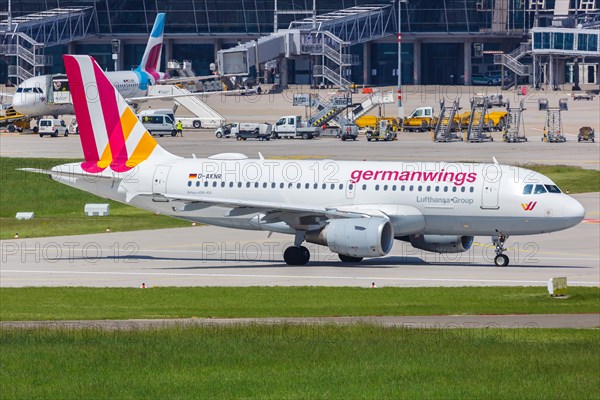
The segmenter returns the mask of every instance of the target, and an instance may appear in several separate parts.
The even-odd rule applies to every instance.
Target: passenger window
[[[438,186],[436,186],[435,189],[436,192],[439,192],[440,187]]]
[[[297,183],[296,187],[298,188],[296,189],[300,189],[301,187],[301,183]]]
[[[366,190],[367,189],[367,185],[365,184],[362,185],[362,190]]]
[[[444,188],[444,192],[448,192],[448,188],[446,185]]]
[[[204,183],[204,187],[208,187],[208,181],[205,181]]]
[[[349,190],[351,190],[355,187],[354,186],[353,184],[349,184],[348,187]]]
[[[305,189],[309,189],[310,188],[310,184],[308,183],[305,184]]]
[[[221,187],[224,188],[225,186],[225,182],[221,182]]]
[[[431,186],[427,186],[426,189],[427,192],[430,192],[431,190]]]
[[[246,188],[250,188],[251,184],[252,183],[248,182],[246,184]]]
[[[192,182],[190,181],[188,181],[188,187],[191,187],[192,186]]]
[[[242,183],[240,182],[238,182],[238,186],[237,184],[238,188],[240,188],[242,187]]]
[[[392,191],[396,191],[397,190],[397,186],[395,185],[392,186]]]
[[[322,185],[322,189],[326,189],[326,185],[327,186],[324,182]]]
[[[379,189],[379,185],[377,185],[379,184],[375,185],[375,190],[378,191]]]
[[[561,193],[561,190],[555,185],[545,185],[545,187],[549,193]]]
[[[528,195],[531,194],[533,187],[533,185],[532,184],[528,184],[526,185],[525,186],[523,192],[524,195]]]
[[[230,189],[231,188],[234,186],[234,182],[230,182],[229,185]]]
[[[466,188],[465,187],[461,187],[461,192],[465,192],[466,190]]]
[[[271,184],[271,188],[275,188],[276,187],[276,183],[272,182]]]
[[[388,190],[388,185],[384,185],[383,190],[386,191]]]
[[[314,183],[313,187],[314,189],[318,189],[318,183]]]
[[[422,187],[420,184],[418,187],[418,191],[421,192],[422,191]]]
[[[335,184],[331,184],[330,187],[331,190],[334,190],[335,188]]]
[[[256,181],[254,185],[256,189],[257,188],[259,187],[259,183],[257,182]]]
[[[470,192],[473,193],[474,191],[474,187],[470,187]]]
[[[534,194],[540,194],[545,193],[547,192],[544,186],[545,185],[536,185],[534,190]]]
[[[267,188],[267,184],[265,181],[263,184],[263,188]]]
[[[216,187],[217,186],[217,182],[215,181],[213,181],[213,185],[211,186]]]
[[[343,184],[339,184],[339,190],[343,190]]]
[[[405,191],[406,188],[405,185],[402,185],[401,187],[401,191]]]
[[[414,186],[412,185],[410,185],[409,190],[410,191],[412,192],[414,188]]]
[[[457,191],[457,187],[455,185],[452,189],[452,192],[456,192]]]
[[[284,187],[284,183],[282,183],[284,182],[280,183],[280,188],[283,189]]]

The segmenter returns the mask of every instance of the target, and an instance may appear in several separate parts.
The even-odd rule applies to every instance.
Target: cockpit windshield
[[[555,185],[551,185],[547,184],[545,185],[539,184],[535,185],[531,184],[528,184],[524,186],[523,193],[525,195],[535,194],[552,193],[562,193],[560,189]]]

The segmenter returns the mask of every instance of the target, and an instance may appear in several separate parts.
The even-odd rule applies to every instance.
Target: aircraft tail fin
[[[67,75],[75,112],[78,124],[85,161],[81,166],[85,171],[91,173],[98,173],[109,167],[116,172],[125,172],[146,160],[161,161],[173,160],[178,158],[162,148],[149,133],[130,107],[111,83],[93,57],[85,55],[63,55]]]
[[[157,16],[140,64],[137,69],[141,73],[146,73],[153,77],[154,81],[164,78],[164,73],[160,73],[160,63],[163,41],[163,37],[166,15],[165,13],[159,13]]]

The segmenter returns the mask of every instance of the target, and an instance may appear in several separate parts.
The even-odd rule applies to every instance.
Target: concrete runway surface
[[[556,233],[508,238],[506,254],[511,258],[510,266],[502,268],[493,266],[494,252],[488,237],[476,237],[471,251],[458,254],[436,254],[413,249],[408,243],[396,241],[392,252],[387,257],[364,260],[356,264],[343,264],[324,246],[309,245],[312,256],[307,266],[287,266],[282,259],[282,251],[293,242],[291,236],[274,234],[269,238],[266,232],[246,231],[206,226],[172,229],[29,239],[5,240],[0,242],[0,287],[54,286],[137,287],[144,281],[148,286],[298,286],[302,285],[327,286],[368,286],[375,281],[378,287],[387,286],[545,286],[549,278],[566,276],[570,285],[600,286],[600,226],[598,222],[600,206],[600,193],[574,195],[587,209],[586,221],[569,230]]]

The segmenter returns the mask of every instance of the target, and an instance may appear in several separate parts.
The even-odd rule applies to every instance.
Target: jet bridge
[[[260,72],[260,66],[275,60],[284,64],[286,59],[302,56],[311,56],[313,61],[313,78],[320,77],[323,81],[327,80],[340,88],[348,88],[352,83],[345,78],[347,69],[351,66],[358,64],[358,58],[350,53],[350,46],[393,35],[397,32],[395,10],[391,3],[386,5],[360,6],[336,11],[297,21],[290,22],[289,28],[231,48],[218,51],[217,60],[220,75],[224,77],[239,76],[257,77]],[[285,66],[281,64],[282,78],[282,85],[286,85]]]

